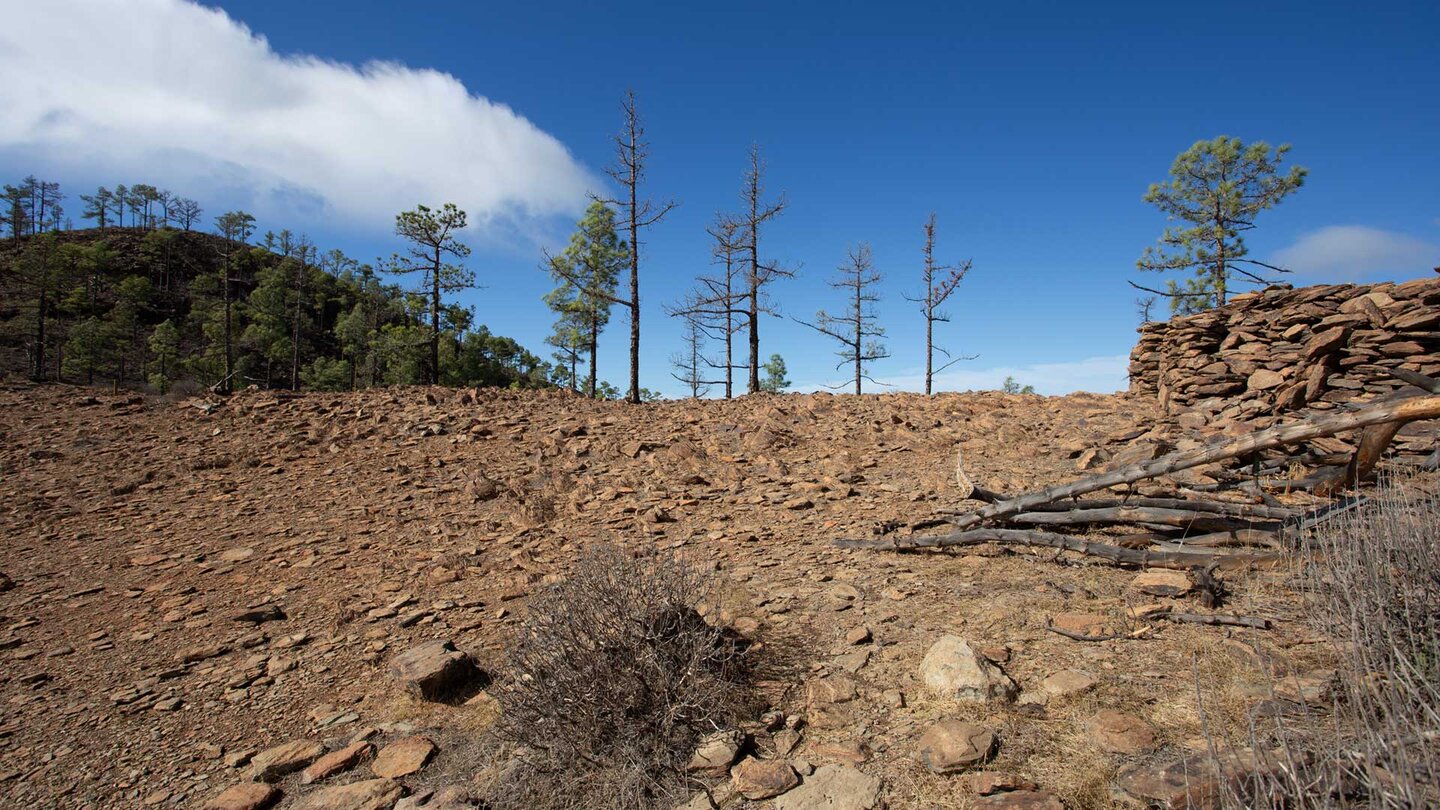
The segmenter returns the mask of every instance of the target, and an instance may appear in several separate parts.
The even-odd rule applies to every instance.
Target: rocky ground
[[[711,766],[717,797],[731,807],[1131,807],[1184,792],[1176,758],[1205,746],[1204,733],[1242,736],[1247,709],[1268,700],[1316,700],[1324,693],[1323,654],[1296,612],[1284,572],[1228,573],[1232,610],[1273,619],[1273,630],[1168,624],[1110,641],[1074,641],[1045,626],[1126,634],[1145,626],[1132,609],[1186,584],[1065,555],[984,547],[959,554],[897,554],[835,549],[830,540],[957,506],[952,467],[958,445],[971,478],[991,490],[1014,491],[1063,480],[1152,435],[1185,440],[1145,399],[1129,396],[815,395],[627,406],[550,393],[415,389],[293,396],[251,391],[214,404],[12,384],[0,390],[0,801],[7,807],[207,807],[314,807],[456,807],[482,762],[477,740],[495,709],[484,691],[452,706],[419,698],[389,673],[397,657],[426,641],[446,639],[499,679],[506,637],[530,594],[598,541],[671,549],[712,570],[718,595],[710,616],[760,640],[776,674],[765,686],[777,719],[751,728],[758,757]],[[1280,670],[1305,675],[1271,689]],[[726,760],[728,741],[716,739],[710,754]]]

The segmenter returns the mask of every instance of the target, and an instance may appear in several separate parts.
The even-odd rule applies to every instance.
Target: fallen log
[[[1140,497],[1124,499],[1088,499],[1062,500],[1036,506],[1026,512],[1057,512],[1075,510],[1092,510],[1122,508],[1148,508],[1202,512],[1237,518],[1253,518],[1265,520],[1284,520],[1299,517],[1303,512],[1292,508],[1213,500],[1195,500],[1180,498],[1153,498]],[[951,511],[947,514],[967,514],[959,511]]]
[[[1166,526],[1210,532],[1252,528],[1278,528],[1280,523],[1220,515],[1200,510],[1122,506],[1101,508],[1026,512],[1009,517],[1008,522],[1017,524],[1051,526],[1064,526],[1114,524],[1141,524]]]
[[[1231,614],[1202,614],[1171,612],[1156,615],[1172,621],[1217,626],[1236,626],[1267,630],[1271,628],[1271,622],[1267,619]]]
[[[1223,570],[1278,563],[1283,555],[1269,553],[1249,554],[1193,552],[1153,551],[1125,548],[1058,533],[1029,530],[984,528],[962,531],[941,535],[836,540],[835,544],[841,548],[902,551],[979,545],[984,543],[1062,549],[1107,560],[1119,564],[1184,570],[1214,565]]]
[[[961,529],[972,527],[991,519],[1007,517],[1033,510],[1036,506],[1105,489],[1112,486],[1131,483],[1292,443],[1376,425],[1394,423],[1400,425],[1413,421],[1440,417],[1440,396],[1422,396],[1370,406],[1352,413],[1334,414],[1262,430],[1233,440],[1191,450],[1175,452],[1150,461],[995,502],[967,514],[951,518],[951,522]]]

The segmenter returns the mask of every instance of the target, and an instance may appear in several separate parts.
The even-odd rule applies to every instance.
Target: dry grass
[[[1262,712],[1251,711],[1246,727],[1205,728],[1226,775],[1227,807],[1348,807],[1407,808],[1440,805],[1440,499],[1421,480],[1383,480],[1366,506],[1330,517],[1315,532],[1310,551],[1297,565],[1293,579],[1311,586],[1303,603],[1313,630],[1332,642],[1301,653],[1312,661],[1276,669]],[[1335,688],[1328,706],[1286,705],[1276,687],[1327,659],[1335,668]],[[1197,700],[1207,717],[1233,716],[1233,707],[1213,707]],[[1256,752],[1250,763],[1228,752],[1240,749]]]
[[[591,548],[565,579],[534,596],[513,642],[505,671],[509,679],[496,693],[500,711],[492,732],[509,754],[508,766],[494,779],[489,803],[498,808],[645,807],[670,805],[684,797],[688,785],[684,769],[701,735],[733,724],[747,712],[752,674],[746,643],[724,629],[707,624],[695,609],[710,590],[695,570],[680,562],[653,554],[632,557],[612,547]]]

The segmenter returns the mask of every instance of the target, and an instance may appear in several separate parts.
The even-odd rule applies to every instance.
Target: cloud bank
[[[935,376],[935,391],[998,390],[1008,376],[1021,385],[1032,385],[1039,394],[1060,395],[1081,391],[1111,393],[1128,388],[1128,355],[1092,357],[1070,362],[995,367],[984,369],[963,368],[965,361]],[[875,381],[884,385],[865,382],[865,389],[873,393],[892,391],[924,391],[923,369],[900,374],[876,376]],[[837,390],[818,383],[795,385],[797,391]],[[835,380],[827,380],[828,385],[843,381],[846,370],[835,371]]]
[[[1306,281],[1351,282],[1382,277],[1413,277],[1422,275],[1440,263],[1440,246],[1405,234],[1359,225],[1337,225],[1327,227],[1302,235],[1295,244],[1276,253],[1273,263],[1292,270]]]
[[[594,177],[555,139],[506,106],[474,95],[454,76],[380,61],[357,66],[274,52],[265,39],[221,11],[178,0],[47,0],[7,4],[0,45],[0,150],[39,165],[69,167],[98,175],[97,182],[148,182],[203,201],[217,195],[251,201],[258,213],[341,216],[363,227],[390,226],[397,211],[421,203],[456,202],[471,213],[472,222],[528,229],[527,223],[555,214],[573,215],[581,209]]]

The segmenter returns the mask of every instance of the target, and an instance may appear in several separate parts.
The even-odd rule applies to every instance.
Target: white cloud
[[[6,4],[0,46],[0,149],[38,163],[107,173],[96,182],[149,182],[204,201],[208,194],[250,199],[257,213],[339,216],[362,226],[389,226],[396,211],[421,203],[458,202],[477,223],[528,230],[533,219],[579,211],[594,180],[561,143],[506,106],[474,95],[454,76],[381,61],[358,66],[274,53],[265,39],[221,11],[178,0],[47,0]]]
[[[1295,244],[1276,253],[1272,263],[1292,270],[1307,281],[1351,282],[1379,277],[1411,277],[1423,275],[1440,262],[1440,246],[1409,235],[1361,225],[1328,226],[1301,236]]]
[[[1088,357],[1079,361],[994,367],[985,369],[961,368],[964,362],[936,376],[933,387],[937,391],[995,390],[1000,388],[1006,378],[1011,377],[1020,385],[1032,385],[1038,394],[1061,395],[1078,391],[1111,393],[1128,388],[1128,355]],[[884,385],[866,383],[866,389],[873,393],[892,391],[924,391],[924,371],[913,371],[889,376],[877,376],[875,381]],[[834,390],[819,384],[807,384],[794,387],[799,391]]]

